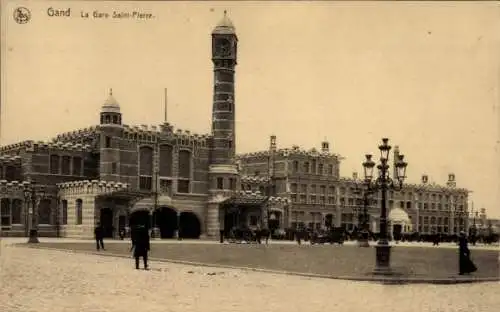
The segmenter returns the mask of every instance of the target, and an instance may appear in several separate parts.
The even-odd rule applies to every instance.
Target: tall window
[[[314,175],[315,174],[317,173],[316,170],[317,170],[316,165],[317,164],[316,160],[312,160],[311,171]]]
[[[324,170],[324,165],[320,163],[319,165],[318,163],[318,172],[316,172],[320,175],[322,175]]]
[[[57,155],[51,155],[50,158],[50,173],[53,174],[59,174],[59,161],[60,157]]]
[[[297,173],[299,170],[299,163],[298,161],[294,161],[293,164],[293,172]]]
[[[62,216],[62,223],[63,225],[67,225],[68,209],[68,204],[67,200],[62,200],[61,204]]]
[[[38,223],[41,224],[51,224],[51,203],[50,199],[44,199],[40,201],[38,208]]]
[[[111,145],[111,138],[107,136],[105,138],[105,148],[109,148],[113,147]]]
[[[310,165],[309,167],[309,162],[305,162],[303,165],[303,172],[305,173],[309,173]]]
[[[3,180],[4,178],[3,170],[3,166],[0,166],[0,180]]]
[[[230,181],[230,190],[235,190],[236,188],[236,179],[234,178],[230,178],[229,183]]]
[[[159,175],[165,177],[165,176],[169,177],[172,176],[172,170],[173,156],[172,158],[173,153],[173,149],[171,145],[161,145],[160,148],[160,152],[159,159],[160,157],[159,166]]]
[[[17,168],[13,166],[7,166],[5,169],[5,180],[10,181],[18,180]]]
[[[191,152],[186,150],[182,150],[180,151],[179,152],[179,160],[178,165],[179,163],[178,185],[178,192],[181,193],[189,193],[189,185],[191,173]]]
[[[19,199],[14,199],[12,203],[12,213],[11,211],[12,217],[12,224],[22,224],[22,201]]]
[[[10,200],[7,198],[2,198],[0,203],[1,223],[2,226],[10,226],[11,224],[11,213]]]
[[[186,150],[182,150],[180,151],[179,152],[179,177],[189,179],[191,174],[191,152]]]
[[[61,174],[64,175],[70,175],[70,168],[71,158],[68,156],[63,156],[62,159]]]
[[[75,204],[75,208],[76,222],[74,222],[78,225],[81,225],[83,222],[83,208],[82,201],[81,199],[77,199]]]
[[[139,182],[139,188],[142,190],[151,190],[152,186],[153,164],[153,149],[148,146],[144,146],[140,148],[139,163],[139,173],[140,177]]]
[[[217,186],[216,184],[217,189],[223,189],[224,187],[223,179],[222,177],[218,177],[216,183],[217,181]]]
[[[72,174],[76,176],[80,176],[81,175],[82,165],[82,158],[80,157],[74,157],[73,160],[73,172]]]

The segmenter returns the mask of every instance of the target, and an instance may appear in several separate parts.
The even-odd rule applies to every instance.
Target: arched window
[[[113,124],[118,124],[118,117],[115,115],[114,114],[112,118],[113,120]]]
[[[11,211],[12,219],[12,224],[22,224],[22,201],[19,199],[14,199],[12,203],[12,213]]]
[[[62,223],[63,225],[67,225],[68,209],[68,204],[67,200],[62,200],[61,204],[62,216]]]
[[[110,117],[111,116],[107,115],[105,117],[105,123],[108,123],[109,125],[110,121]]]
[[[69,175],[71,174],[70,169],[71,157],[69,156],[64,156],[62,157],[61,174],[64,175]]]
[[[75,203],[75,216],[76,222],[74,222],[78,225],[81,225],[83,222],[83,208],[82,201],[81,199],[77,199]]]
[[[164,144],[160,146],[160,152],[159,159],[160,157],[159,168],[159,175],[165,177],[170,177],[172,176],[173,150],[172,146]]]
[[[59,174],[59,161],[60,157],[57,155],[51,155],[50,158],[50,173],[53,174]]]
[[[0,202],[1,226],[10,226],[11,224],[11,214],[10,199],[6,198],[2,198]]]
[[[51,224],[51,200],[49,199],[42,199],[39,204],[38,209],[38,224]]]

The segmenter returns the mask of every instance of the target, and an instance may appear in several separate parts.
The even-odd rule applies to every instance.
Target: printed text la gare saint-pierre
[[[79,14],[74,14],[78,17],[86,19],[106,19],[110,18],[119,19],[129,18],[140,19],[150,19],[154,18],[153,14],[145,12],[136,9],[132,11],[113,11],[110,13],[97,10],[90,11],[80,10]],[[58,8],[49,7],[47,10],[47,15],[50,17],[73,17],[74,13],[71,8],[57,9]]]

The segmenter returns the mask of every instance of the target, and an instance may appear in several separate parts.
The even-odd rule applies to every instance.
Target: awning
[[[99,199],[113,199],[130,200],[146,198],[147,197],[152,196],[151,192],[143,191],[123,190],[119,190],[121,191],[116,191],[108,193],[101,194],[96,197]]]
[[[265,204],[267,202],[268,198],[267,196],[262,196],[251,194],[239,194],[229,198],[222,203],[222,205],[233,206],[261,206]]]

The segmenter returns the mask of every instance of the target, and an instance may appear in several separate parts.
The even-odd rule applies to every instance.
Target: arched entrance
[[[179,219],[179,235],[181,238],[185,238],[198,239],[201,234],[201,224],[197,216],[192,212],[181,212]]]
[[[100,223],[103,229],[103,233],[105,238],[109,238],[113,237],[113,212],[111,208],[101,208],[100,211]]]
[[[148,210],[137,210],[130,214],[129,223],[130,228],[134,228],[137,226],[142,225],[149,229],[150,227],[150,214]]]
[[[177,222],[177,213],[174,209],[167,207],[159,207],[154,213],[154,218],[156,227],[158,227],[160,231],[160,236],[163,240],[163,238],[173,238],[178,227]]]
[[[268,226],[271,233],[274,233],[275,230],[279,229],[280,225],[280,223],[281,213],[278,211],[271,211],[269,217],[268,222]]]

